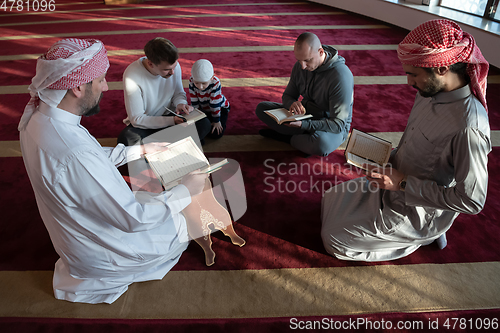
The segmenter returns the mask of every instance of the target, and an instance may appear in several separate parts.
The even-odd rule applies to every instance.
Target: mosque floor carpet
[[[328,255],[320,243],[320,202],[324,190],[337,183],[360,176],[358,172],[345,166],[342,148],[325,157],[307,157],[283,144],[271,142],[258,136],[258,130],[263,127],[254,114],[255,106],[262,100],[279,101],[294,62],[293,42],[302,31],[313,31],[326,44],[335,45],[355,76],[355,98],[352,127],[393,138],[394,145],[404,129],[416,92],[409,87],[396,55],[396,46],[408,31],[368,18],[310,2],[277,0],[222,0],[204,1],[160,0],[131,5],[106,5],[97,1],[56,1],[54,12],[0,12],[0,170],[1,210],[3,214],[0,225],[0,332],[281,332],[293,330],[340,330],[348,332],[405,332],[428,331],[465,332],[497,328],[500,315],[500,290],[497,277],[500,272],[499,225],[500,176],[496,174],[500,163],[498,140],[489,156],[489,184],[487,204],[477,216],[460,215],[448,233],[449,245],[441,251],[434,245],[425,246],[406,258],[390,262],[364,263],[340,261]],[[244,212],[233,212],[235,229],[248,243],[242,248],[233,245],[220,233],[213,234],[216,265],[205,267],[201,248],[192,243],[171,272],[163,280],[132,284],[125,294],[111,305],[76,304],[55,300],[52,293],[52,272],[57,256],[41,220],[19,149],[17,124],[28,99],[27,88],[35,71],[36,58],[58,39],[68,37],[101,39],[107,47],[111,66],[107,76],[110,89],[103,97],[100,115],[82,119],[82,124],[103,143],[113,145],[126,117],[122,87],[122,73],[129,64],[141,56],[144,44],[156,35],[168,38],[179,48],[185,88],[193,62],[200,58],[210,59],[222,83],[223,92],[232,105],[226,136],[217,142],[208,142],[204,149],[209,158],[228,158],[235,162],[245,185],[241,194],[246,200]],[[487,96],[492,136],[499,138],[500,69],[490,68]],[[158,184],[153,181],[141,185],[145,190],[159,191]],[[122,173],[131,186],[137,185],[138,177]]]

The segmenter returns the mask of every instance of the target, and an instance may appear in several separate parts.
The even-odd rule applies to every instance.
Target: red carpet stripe
[[[159,35],[167,37],[179,48],[193,47],[236,46],[293,45],[296,38],[303,30],[291,29],[290,30],[276,31],[271,30],[267,31],[203,32],[174,32]],[[404,30],[395,29],[396,33],[391,29],[370,29],[352,30],[337,30],[325,34],[322,30],[315,31],[322,39],[322,43],[334,45],[371,45],[386,44],[391,45],[398,44],[405,35]],[[54,42],[59,38],[41,38],[36,40],[36,44],[32,43],[27,40],[10,41],[6,40],[0,40],[0,47],[5,50],[2,55],[43,53]],[[157,36],[159,33],[145,33],[126,36],[109,36],[101,35],[97,38],[102,40],[109,50],[120,49],[142,49],[147,41]]]
[[[181,53],[179,61],[182,69],[183,79],[189,79],[192,63],[201,58],[205,58],[211,61],[218,77],[223,78],[283,77],[289,77],[290,69],[296,61],[292,51],[267,51],[257,54],[250,52],[224,52],[222,58],[220,53]],[[394,50],[350,50],[348,51],[340,51],[341,55],[346,59],[346,63],[352,67],[353,76],[403,76],[404,72]],[[36,65],[36,59],[11,61],[0,61],[0,72],[4,75],[5,81],[9,85],[30,85],[32,76],[32,70]],[[137,60],[141,55],[109,56],[111,66],[106,77],[109,82],[121,81],[125,65]]]
[[[347,15],[333,15],[298,16],[274,15],[271,17],[267,15],[253,17],[251,25],[240,17],[225,16],[215,17],[188,17],[140,20],[134,21],[130,20],[114,21],[109,22],[105,21],[97,21],[90,24],[82,23],[88,26],[85,31],[91,34],[95,32],[107,31],[158,29],[192,28],[239,27],[257,27],[269,25],[270,18],[273,26],[284,26],[301,24],[313,26],[326,24],[335,25],[365,25],[367,21],[361,17],[355,17]],[[81,26],[72,22],[67,23],[63,23],[39,25],[26,25],[16,26],[15,36],[19,36],[35,34],[58,34],[62,32],[69,34],[81,32]],[[0,26],[0,34],[4,36],[11,27],[4,28]],[[203,11],[193,10],[191,14],[205,14]],[[217,15],[216,11],[212,10],[208,12],[213,15]]]
[[[234,246],[221,235],[214,234],[214,249],[219,260],[212,270],[330,267],[344,267],[370,264],[340,261],[326,254],[320,240],[320,208],[321,192],[332,184],[359,176],[342,167],[344,160],[342,152],[336,151],[326,158],[313,157],[305,158],[298,152],[211,153],[207,156],[231,158],[239,162],[246,182],[247,213],[235,225],[237,232],[249,242],[242,248]],[[3,181],[5,199],[0,203],[6,221],[0,234],[0,253],[6,254],[0,258],[0,270],[51,270],[57,258],[37,211],[34,199],[28,180],[23,168],[22,158],[0,158],[0,171],[10,177]],[[378,264],[403,265],[407,264],[500,261],[500,249],[491,235],[500,235],[500,227],[496,222],[500,207],[494,203],[500,194],[500,177],[494,172],[500,165],[499,147],[490,156],[489,168],[490,172],[489,199],[484,210],[477,216],[460,215],[448,235],[449,243],[447,248],[440,251],[433,245],[423,247],[413,254],[400,260]],[[205,270],[202,250],[192,243],[173,270]],[[29,243],[30,246],[19,247],[20,243]],[[300,202],[300,205],[286,205],[291,202]]]
[[[157,16],[159,12],[165,13],[162,15],[177,15],[224,12],[261,13],[273,12],[271,13],[292,11],[295,12],[308,11],[312,9],[320,9],[324,11],[332,11],[332,8],[302,1],[303,2],[292,1],[288,2],[270,1],[264,1],[260,3],[255,1],[251,1],[239,3],[219,3],[207,4],[203,2],[195,4],[191,0],[189,4],[158,5],[160,3],[153,1],[148,1],[144,4],[114,5],[104,5],[103,2],[83,5],[75,5],[71,7],[66,6],[60,1],[56,1],[56,11],[52,12],[32,12],[30,13],[4,12],[2,16],[6,20],[2,23],[28,22],[41,20],[68,19],[75,18],[75,14],[78,14],[78,18],[89,17],[125,17],[132,16],[131,11],[135,17],[147,16]],[[165,4],[169,2],[161,2]]]
[[[400,131],[404,129],[414,96],[413,89],[404,85],[384,85],[379,87],[367,86],[356,86],[355,92],[356,96],[353,125],[361,130],[389,132]],[[255,115],[255,109],[258,103],[263,100],[280,101],[284,87],[223,87],[223,92],[231,104],[231,112],[229,116],[227,134],[257,134],[262,125]],[[88,127],[91,133],[97,137],[117,137],[119,133],[124,127],[122,121],[126,116],[122,91],[109,91],[104,94],[101,104],[101,113],[95,116],[82,119],[82,124]],[[29,98],[28,94],[22,95],[6,95],[2,96],[3,111],[5,116],[0,126],[0,140],[18,140],[17,124],[20,116]],[[405,99],[391,99],[392,94],[408,97]],[[389,97],[381,103],[380,97]],[[393,117],[391,122],[386,121],[387,117]]]
[[[305,329],[306,325],[311,325],[318,320],[323,326],[316,331],[326,331],[326,328],[343,332],[396,332],[401,333],[427,331],[458,333],[484,331],[495,331],[491,328],[487,329],[483,327],[494,327],[500,315],[500,309],[483,309],[485,310],[411,313],[384,313],[382,318],[379,314],[344,316],[260,318],[206,320],[208,319],[128,320],[104,319],[88,320],[82,319],[36,318],[25,318],[21,321],[17,318],[0,318],[0,327],[4,328],[6,332],[21,332],[25,333],[46,332],[62,332],[127,333],[146,332],[145,327],[148,333],[213,332],[263,333],[288,332],[295,328],[304,327],[303,331],[313,331]],[[403,328],[398,329],[398,325]]]
[[[360,85],[355,87],[355,97],[352,127],[369,132],[399,132],[404,130],[408,116],[410,112],[415,94],[414,89],[405,85]],[[232,105],[229,117],[229,124],[226,133],[243,135],[248,134],[257,134],[259,129],[264,127],[254,114],[257,104],[262,100],[280,101],[283,87],[223,87],[223,92]],[[101,114],[88,118],[83,118],[82,122],[95,137],[117,137],[119,133],[124,127],[122,121],[126,116],[123,99],[123,91],[107,91],[101,103]],[[22,95],[3,95],[0,104],[2,110],[3,118],[0,124],[0,140],[18,140],[17,125],[21,114],[30,97],[27,93]],[[489,105],[500,105],[500,84],[489,85],[487,98]],[[500,130],[500,113],[489,111],[491,130]],[[401,98],[393,98],[397,95]]]

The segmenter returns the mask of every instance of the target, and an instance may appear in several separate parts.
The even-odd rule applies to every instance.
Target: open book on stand
[[[353,129],[349,135],[347,146],[345,152],[345,156],[348,163],[357,167],[364,169],[363,165],[366,164],[379,167],[384,166],[388,163],[392,149],[392,143],[367,133],[354,129]]]
[[[207,116],[205,113],[196,108],[188,114],[177,114],[173,111],[166,107],[165,108],[167,112],[168,113],[177,116],[183,119],[184,119],[187,124],[191,124]]]
[[[291,115],[290,117],[290,114],[288,110],[284,108],[276,108],[278,109],[266,110],[264,112],[273,118],[280,125],[285,122],[290,122],[311,118],[312,116],[311,114]]]
[[[191,137],[188,137],[168,145],[168,149],[164,151],[151,153],[144,155],[153,171],[162,184],[165,190],[167,190],[181,183],[182,177],[195,170],[201,169],[201,172],[211,173],[219,169],[224,165],[228,163],[227,158],[215,164],[211,165],[203,153]]]

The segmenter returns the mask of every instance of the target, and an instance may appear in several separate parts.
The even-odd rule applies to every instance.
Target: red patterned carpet
[[[4,153],[0,159],[0,209],[3,213],[0,225],[0,282],[4,272],[52,271],[57,257],[39,215],[22,159],[9,144],[18,140],[17,124],[29,96],[26,89],[35,71],[36,57],[55,41],[68,36],[101,39],[107,47],[111,66],[107,76],[111,88],[103,97],[100,115],[83,119],[82,123],[96,138],[115,138],[123,127],[122,119],[126,117],[120,81],[125,68],[140,56],[145,42],[156,36],[167,37],[180,49],[184,80],[188,80],[191,64],[201,57],[212,61],[217,76],[229,83],[222,90],[232,104],[226,137],[245,135],[251,140],[263,126],[254,114],[255,106],[262,100],[279,101],[285,85],[265,85],[273,78],[286,80],[295,61],[291,47],[296,37],[305,30],[315,32],[323,43],[337,46],[355,76],[355,99],[352,126],[367,132],[403,132],[416,92],[405,84],[404,74],[396,56],[395,47],[408,32],[365,17],[308,2],[215,0],[211,1],[147,1],[143,4],[107,6],[99,2],[76,3],[57,1],[56,12],[32,14],[0,12],[0,109],[2,120],[0,124],[0,148]],[[235,223],[235,230],[248,241],[244,248],[234,247],[222,236],[214,234],[214,249],[217,254],[216,266],[206,268],[201,248],[192,243],[174,268],[175,272],[222,272],[229,271],[394,266],[406,267],[425,264],[448,264],[500,262],[500,249],[496,243],[500,230],[499,222],[500,176],[495,173],[500,165],[500,150],[496,147],[490,155],[489,166],[490,178],[487,205],[478,216],[460,215],[448,234],[449,244],[442,252],[433,245],[423,247],[410,256],[396,261],[373,264],[340,261],[328,255],[323,248],[320,237],[320,202],[323,190],[332,184],[358,176],[343,167],[343,152],[338,150],[326,158],[313,157],[305,158],[298,151],[248,151],[242,146],[240,151],[207,153],[208,157],[225,157],[238,161],[242,170],[248,205],[245,215]],[[320,321],[325,317],[290,314],[256,318],[237,307],[259,307],[259,303],[235,302],[235,312],[225,317],[208,317],[202,314],[197,317],[171,319],[130,319],[118,317],[91,319],[83,315],[53,317],[50,312],[29,316],[30,309],[41,303],[14,305],[25,307],[17,314],[0,314],[0,331],[7,332],[190,332],[196,331],[267,332],[287,331],[292,328],[291,318],[298,317],[300,321]],[[426,307],[399,312],[352,310],[348,315],[332,311],[328,316],[340,322],[363,320],[380,321],[423,321],[428,329],[432,322],[438,320],[440,329],[457,332],[472,331],[442,326],[446,319],[456,317],[471,322],[499,316],[500,298],[469,308]],[[488,85],[488,98],[491,130],[500,130],[500,83]],[[0,309],[9,307],[4,301],[8,292],[0,287]],[[281,162],[286,174],[269,173]],[[395,330],[387,327],[379,331],[413,332],[414,328]],[[308,171],[296,175],[291,168],[297,165]],[[491,67],[490,77],[500,75],[500,70]],[[356,329],[352,332],[369,331],[366,326]],[[390,80],[387,84],[379,83],[384,79]]]

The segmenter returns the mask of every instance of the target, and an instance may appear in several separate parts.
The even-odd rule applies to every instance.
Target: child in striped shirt
[[[193,65],[191,71],[191,76],[189,80],[189,92],[192,106],[204,112],[210,121],[212,126],[211,132],[207,136],[214,139],[218,139],[222,137],[226,128],[226,124],[230,107],[229,103],[221,91],[221,85],[219,80],[214,74],[214,70],[211,62],[205,59],[199,59]]]

